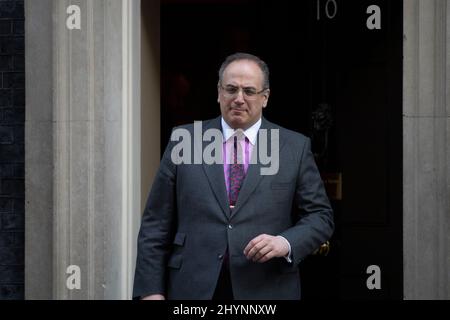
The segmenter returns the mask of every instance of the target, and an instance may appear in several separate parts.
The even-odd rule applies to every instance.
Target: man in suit
[[[260,58],[249,54],[237,53],[226,58],[219,71],[218,94],[221,116],[202,123],[202,132],[212,129],[220,130],[223,135],[222,163],[202,164],[178,163],[173,157],[176,141],[170,141],[163,156],[147,202],[138,239],[138,250],[133,297],[150,299],[300,299],[300,280],[298,268],[300,261],[310,254],[331,237],[334,228],[333,214],[310,148],[310,140],[301,134],[285,129],[266,120],[262,115],[262,109],[267,106],[270,92],[268,67]],[[276,174],[262,175],[262,162],[256,160],[263,130],[268,131],[276,140],[277,146],[269,146],[272,152],[278,152]],[[195,130],[193,124],[179,127],[193,136]]]

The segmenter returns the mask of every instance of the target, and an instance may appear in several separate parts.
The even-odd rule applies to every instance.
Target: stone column
[[[450,299],[450,117],[450,0],[404,0],[404,78],[403,121],[404,143],[403,149],[404,165],[403,173],[404,197],[404,223],[404,299]]]
[[[140,112],[139,77],[140,1],[130,0],[42,0],[26,2],[26,191],[26,269],[25,288],[26,299],[130,299],[134,267],[134,247],[140,213]],[[74,12],[67,13],[67,8],[72,5],[80,7],[81,29],[70,30],[65,23]],[[79,266],[81,288],[68,289],[68,266]]]

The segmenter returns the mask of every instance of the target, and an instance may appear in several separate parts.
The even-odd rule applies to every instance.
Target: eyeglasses
[[[262,91],[257,91],[255,88],[251,87],[246,87],[242,88],[230,85],[226,85],[228,86],[224,87],[221,85],[218,86],[223,90],[223,94],[225,98],[234,98],[238,95],[240,90],[242,89],[243,95],[245,99],[251,100],[255,100],[259,94],[260,94],[267,90],[267,88],[260,90]]]

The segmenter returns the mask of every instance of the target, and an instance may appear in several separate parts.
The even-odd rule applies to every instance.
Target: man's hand
[[[159,294],[155,294],[151,295],[141,298],[141,300],[165,300],[165,297],[163,295]]]
[[[250,241],[247,245],[244,250],[244,255],[250,260],[261,263],[265,262],[275,257],[284,257],[288,254],[289,250],[288,244],[286,242],[282,237],[278,236],[273,236],[265,234],[261,234]]]

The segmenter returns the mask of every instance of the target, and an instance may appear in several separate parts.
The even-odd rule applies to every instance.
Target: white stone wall
[[[403,224],[404,254],[404,299],[450,299],[450,117],[450,0],[404,0],[404,91],[403,98],[404,166],[403,170],[404,190],[403,204],[404,208]]]
[[[140,213],[140,86],[139,60],[140,18],[140,1],[120,0],[96,1],[41,0],[26,2],[26,101],[26,299],[130,299],[134,267],[134,252]],[[81,14],[81,30],[70,30],[66,27],[67,9],[71,5],[79,5]],[[69,290],[66,284],[68,276],[65,271],[69,265],[80,266],[81,289]]]

